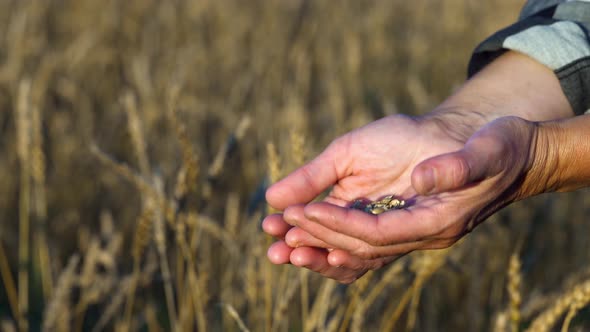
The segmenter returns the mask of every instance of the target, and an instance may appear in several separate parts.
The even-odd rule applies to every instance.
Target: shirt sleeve
[[[567,98],[576,114],[582,114],[590,109],[590,0],[582,1],[529,0],[525,5],[517,23],[497,32],[482,42],[475,50],[471,58],[468,69],[468,76],[472,76],[485,66],[507,50],[513,50],[527,55],[550,68],[554,71]]]

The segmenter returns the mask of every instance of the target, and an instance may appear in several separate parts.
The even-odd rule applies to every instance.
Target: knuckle
[[[455,167],[451,169],[450,179],[452,183],[453,188],[459,187],[464,185],[468,178],[470,174],[470,166],[468,162],[465,158],[457,158]]]

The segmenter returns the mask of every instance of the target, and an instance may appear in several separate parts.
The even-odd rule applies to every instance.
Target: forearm
[[[529,57],[515,52],[509,51],[495,60],[462,85],[458,90],[426,117],[443,120],[447,126],[471,126],[471,132],[466,132],[467,137],[482,126],[498,118],[506,116],[517,116],[530,121],[545,121],[570,117],[574,115],[570,105],[561,88],[558,80],[553,71]]]

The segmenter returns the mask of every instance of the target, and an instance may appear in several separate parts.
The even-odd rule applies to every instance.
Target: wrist
[[[543,180],[545,189],[541,192],[566,192],[590,186],[590,169],[586,166],[590,165],[590,143],[588,133],[590,129],[590,115],[583,115],[574,118],[557,121],[543,122],[537,124],[537,143],[535,149],[533,163],[537,173],[544,173]]]
[[[561,136],[559,126],[554,122],[527,122],[531,126],[532,134],[532,139],[522,184],[517,194],[517,200],[523,199],[529,197],[544,193],[557,191],[560,186],[559,157],[556,147]]]

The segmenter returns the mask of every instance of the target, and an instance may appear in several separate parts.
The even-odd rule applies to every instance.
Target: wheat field
[[[464,81],[470,51],[486,36],[515,20],[522,3],[511,0],[384,1],[274,0],[129,0],[0,0],[0,313],[0,331],[553,331],[582,331],[590,328],[590,252],[587,237],[590,233],[590,196],[587,191],[540,196],[504,209],[455,246],[447,250],[415,252],[378,271],[373,271],[351,285],[342,285],[291,266],[274,266],[266,260],[266,247],[273,241],[261,231],[260,222],[268,212],[264,200],[264,188],[318,153],[337,135],[386,115],[401,113],[417,115],[428,111]]]

